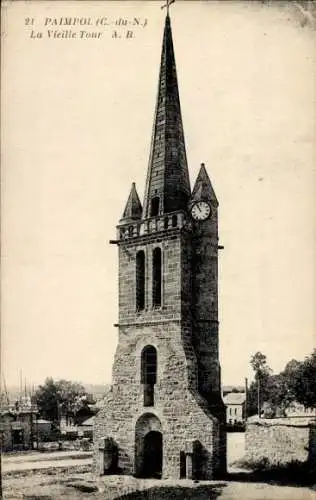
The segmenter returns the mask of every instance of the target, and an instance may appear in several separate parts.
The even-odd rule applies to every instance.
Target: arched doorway
[[[153,413],[146,413],[139,418],[136,424],[135,431],[135,475],[139,477],[144,477],[161,478],[163,465],[163,438],[160,420]]]
[[[162,435],[159,431],[149,431],[144,437],[143,468],[142,473],[143,477],[150,477],[160,479],[162,474]]]

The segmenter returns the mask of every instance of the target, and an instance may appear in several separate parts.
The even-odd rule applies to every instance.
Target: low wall
[[[271,419],[261,419],[255,422],[247,423],[245,437],[245,457],[247,461],[256,462],[260,461],[264,459],[269,461],[269,464],[285,464],[294,461],[306,462],[307,461],[314,461],[316,457],[316,428],[314,424],[293,423],[289,422]]]
[[[309,443],[309,456],[308,458],[310,463],[312,463],[315,467],[316,465],[316,424],[310,426]]]

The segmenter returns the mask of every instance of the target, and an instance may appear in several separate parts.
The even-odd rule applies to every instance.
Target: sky
[[[29,384],[42,383],[47,376],[91,383],[110,383],[112,364],[117,341],[117,247],[111,244],[132,183],[136,182],[139,195],[143,196],[155,104],[165,11],[159,2],[126,2],[10,2],[3,6],[2,33],[2,127],[1,294],[2,372],[7,384],[18,384],[20,369]],[[280,371],[291,358],[303,359],[316,345],[316,227],[315,110],[316,76],[315,31],[303,24],[291,4],[234,1],[176,1],[170,9],[191,186],[203,161],[219,199],[219,224],[220,244],[224,245],[219,264],[220,350],[223,383],[236,385],[251,377],[250,355],[262,350],[274,372]],[[91,18],[92,26],[61,26],[52,24],[66,17]],[[76,31],[76,38],[49,38],[47,29]],[[113,26],[113,22],[120,18],[132,21],[136,16],[144,26]],[[79,38],[82,28],[89,33],[102,31],[99,38]],[[106,18],[110,26],[96,26],[97,19]],[[131,38],[125,37],[128,28],[134,32]]]

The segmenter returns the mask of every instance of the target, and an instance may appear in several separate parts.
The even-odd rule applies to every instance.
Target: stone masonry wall
[[[309,451],[310,429],[309,425],[292,425],[289,423],[275,423],[264,420],[261,422],[248,423],[246,427],[245,440],[246,460],[258,462],[263,459],[268,459],[269,463],[274,464],[285,464],[295,460],[303,462],[307,461],[309,457]],[[315,436],[312,442],[315,450],[316,443]]]
[[[133,474],[135,470],[135,429],[138,419],[145,414],[152,414],[157,416],[161,423],[163,438],[163,477],[180,478],[180,452],[184,450],[186,440],[197,440],[202,444],[205,458],[200,474],[207,479],[213,477],[213,470],[218,468],[217,462],[219,458],[213,447],[219,440],[219,425],[217,420],[209,414],[204,401],[190,384],[188,375],[187,362],[194,363],[194,359],[187,360],[181,341],[181,327],[176,321],[173,324],[148,326],[139,328],[136,335],[134,328],[127,328],[122,331],[115,358],[113,377],[115,381],[113,388],[104,401],[104,406],[99,412],[96,418],[94,438],[97,456],[98,441],[103,437],[112,437],[119,445],[119,465],[123,473]],[[149,344],[153,345],[157,348],[158,356],[158,382],[155,387],[155,405],[147,408],[143,406],[143,387],[140,382],[140,353],[143,347]]]
[[[195,223],[192,241],[193,260],[192,258],[192,297],[194,321],[193,332],[193,340],[199,362],[199,387],[202,394],[211,396],[211,399],[220,398],[220,378],[219,357],[218,334],[219,327],[218,322],[218,238],[217,213],[202,225]]]
[[[311,464],[316,467],[316,423],[314,423],[310,425],[309,442],[309,453],[308,458]]]
[[[216,413],[210,413],[208,402],[198,393],[198,367],[197,354],[192,343],[191,290],[191,249],[189,236],[179,231],[170,235],[151,236],[145,241],[138,239],[120,246],[119,251],[119,338],[113,366],[113,382],[112,391],[106,395],[103,406],[96,417],[94,432],[94,467],[98,471],[99,444],[102,438],[112,438],[118,447],[118,466],[121,473],[134,475],[139,467],[138,451],[141,447],[137,442],[138,436],[144,436],[151,425],[154,432],[161,428],[163,443],[163,477],[179,479],[181,472],[181,457],[187,449],[196,445],[199,450],[197,459],[199,463],[195,465],[200,479],[213,479],[223,463],[221,449],[225,452],[225,440]],[[144,388],[141,382],[141,353],[144,347],[149,345],[154,346],[157,352],[157,382],[154,387],[154,406],[144,407]],[[154,307],[152,301],[152,254],[157,246],[161,248],[162,256],[162,307]],[[139,250],[144,250],[146,258],[145,277],[145,309],[137,312],[135,297],[136,269],[136,255]],[[216,349],[213,357],[217,357]]]

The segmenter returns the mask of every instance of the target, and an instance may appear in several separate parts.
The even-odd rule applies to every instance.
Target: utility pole
[[[258,372],[258,376],[257,383],[258,381],[257,390],[257,399],[258,415],[259,420],[261,417],[260,412],[261,414],[260,401],[260,375]]]
[[[249,379],[245,378],[245,421],[247,421],[248,415],[248,380]]]
[[[21,404],[22,401],[22,395],[23,391],[22,386],[22,371],[20,368],[20,396],[19,398]]]
[[[6,398],[6,402],[8,406],[10,403],[10,401],[7,389],[6,382],[4,375],[3,376],[3,385]]]
[[[0,500],[4,499],[3,498],[2,481],[2,451],[1,449],[0,456]]]
[[[1,421],[0,436],[0,500],[3,500],[3,496],[2,479],[2,450],[3,432],[2,423]]]

